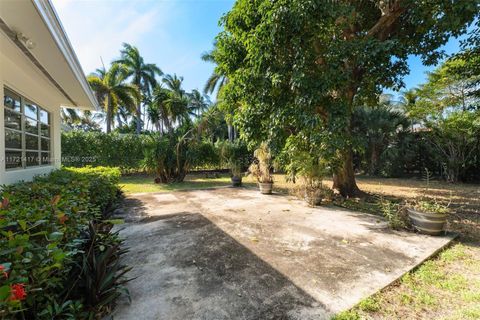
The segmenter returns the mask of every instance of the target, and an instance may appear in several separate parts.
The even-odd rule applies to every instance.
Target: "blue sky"
[[[101,56],[106,65],[117,57],[122,42],[127,42],[138,47],[147,62],[155,63],[166,73],[176,74],[184,77],[185,90],[202,89],[213,68],[211,64],[204,62],[200,59],[202,53],[211,49],[213,45],[213,39],[220,30],[218,23],[220,17],[232,7],[234,0],[160,0],[153,1],[139,0],[121,1],[117,0],[52,0],[85,72],[89,73],[101,66]],[[407,89],[424,82],[425,72],[433,68],[424,67],[418,57],[410,57],[409,62],[411,72],[405,79]],[[453,38],[445,47],[447,53],[458,52],[459,41]]]

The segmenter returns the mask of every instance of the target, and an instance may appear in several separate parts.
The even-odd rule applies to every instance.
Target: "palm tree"
[[[68,126],[71,127],[80,121],[80,116],[75,109],[67,108],[62,108],[61,111],[61,118],[63,123]]]
[[[147,107],[147,113],[151,121],[155,126],[158,132],[162,134],[165,127],[170,130],[171,129],[170,116],[170,111],[167,102],[170,98],[170,91],[158,84],[154,88],[151,95],[150,100]]]
[[[106,112],[106,129],[107,133],[111,132],[112,123],[119,106],[122,106],[130,110],[135,110],[136,106],[141,99],[141,95],[137,86],[124,82],[128,76],[128,71],[125,66],[115,63],[114,63],[108,71],[101,70],[88,76],[87,79],[92,89],[96,94],[99,104],[101,104]]]
[[[198,90],[194,89],[189,95],[189,113],[195,117],[199,117],[201,113],[202,113],[208,109],[211,103],[208,97],[209,96],[202,95]]]
[[[368,172],[373,175],[378,174],[379,168],[378,164],[382,155],[388,148],[394,144],[400,132],[406,132],[410,126],[410,122],[406,115],[401,111],[399,111],[395,104],[388,98],[379,101],[378,105],[372,107],[366,106],[358,107],[355,111],[355,115],[353,124],[355,133],[364,143],[366,155],[366,161],[368,165]]]
[[[219,101],[220,99],[222,90],[227,83],[228,83],[228,79],[225,74],[220,73],[216,70],[214,70],[208,79],[205,85],[204,90],[204,94],[212,94],[217,89],[216,100]],[[203,61],[212,63],[216,63],[212,52],[204,52],[201,57]],[[234,140],[236,135],[235,128],[227,120],[228,136],[230,141]]]
[[[176,74],[172,75],[168,74],[162,80],[163,82],[167,87],[169,89],[173,92],[180,97],[183,97],[185,93],[186,92],[182,89],[183,77],[179,76],[178,78]]]
[[[145,63],[143,58],[140,54],[138,48],[126,43],[122,43],[123,48],[121,51],[121,58],[115,61],[115,63],[119,63],[125,66],[127,71],[126,75],[132,79],[132,84],[137,86],[144,97],[148,96],[151,91],[155,86],[156,82],[155,75],[159,76],[163,75],[162,71],[155,64]],[[142,131],[141,114],[141,109],[142,99],[139,99],[136,109],[136,133],[138,134]]]
[[[224,86],[228,81],[228,78],[223,74],[218,73],[215,69],[208,79],[203,90],[205,94],[212,94],[217,89],[217,93],[216,98],[218,99],[221,91]],[[216,63],[214,59],[213,55],[211,52],[207,52],[202,54],[201,59],[206,62],[215,63]]]

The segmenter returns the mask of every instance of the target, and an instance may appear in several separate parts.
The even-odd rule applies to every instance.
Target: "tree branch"
[[[385,7],[380,8],[382,15],[375,25],[367,32],[367,37],[374,37],[380,40],[385,40],[388,36],[391,31],[393,25],[401,15],[407,9],[401,6],[402,0],[397,0],[392,3],[390,1],[386,1]]]

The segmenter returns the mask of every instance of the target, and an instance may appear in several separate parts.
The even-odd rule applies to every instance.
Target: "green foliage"
[[[221,164],[228,167],[231,171],[232,175],[239,177],[242,171],[251,161],[251,156],[244,142],[240,140],[238,140],[231,142],[227,140],[217,141],[215,147],[220,157]]]
[[[62,133],[62,164],[66,166],[79,167],[83,167],[87,165],[96,166],[110,166],[119,167],[122,172],[138,171],[141,167],[141,162],[143,158],[143,150],[148,140],[148,136],[144,135],[122,134],[113,133],[109,134],[98,132],[71,131]]]
[[[423,212],[430,213],[444,214],[448,214],[450,210],[448,206],[442,204],[435,201],[434,201],[421,200],[416,202],[414,206],[416,210]]]
[[[378,202],[378,204],[383,215],[387,219],[389,226],[393,229],[402,229],[407,227],[407,217],[405,213],[405,208],[402,204],[385,199],[381,197]]]
[[[255,159],[250,166],[248,170],[250,174],[256,178],[259,183],[273,183],[273,178],[270,172],[272,168],[272,157],[270,148],[266,142],[262,142],[258,148],[254,151],[254,155]]]
[[[417,90],[417,98],[414,103],[410,104],[407,109],[410,117],[415,120],[421,126],[425,127],[428,132],[425,137],[437,154],[435,161],[442,169],[442,173],[448,182],[454,182],[470,179],[469,172],[476,171],[471,169],[477,167],[479,163],[478,156],[480,149],[479,139],[480,133],[480,109],[475,108],[479,103],[478,96],[470,94],[472,83],[478,82],[479,75],[466,75],[454,72],[458,68],[465,65],[465,61],[460,59],[453,59],[446,62],[429,74],[428,81]]]
[[[108,134],[111,130],[111,126],[115,115],[120,107],[124,107],[128,110],[135,110],[136,105],[141,99],[140,88],[136,85],[129,84],[125,81],[129,74],[129,69],[123,64],[114,63],[108,70],[101,69],[87,77],[87,79],[91,87],[95,92],[98,101],[106,113],[106,130]]]
[[[356,109],[354,113],[353,128],[353,132],[356,138],[358,147],[357,153],[361,154],[365,162],[365,171],[372,175],[377,175],[387,171],[393,172],[397,168],[387,168],[388,165],[392,166],[399,165],[391,163],[401,156],[396,150],[403,149],[408,149],[401,145],[405,143],[405,137],[408,133],[410,122],[406,116],[399,110],[395,110],[394,106],[391,101],[384,101],[373,107],[364,106]]]
[[[356,146],[351,130],[353,110],[367,101],[374,101],[383,88],[399,88],[403,86],[402,77],[409,72],[407,59],[410,54],[419,55],[426,64],[433,64],[444,55],[439,49],[452,36],[460,35],[478,12],[477,2],[463,1],[452,2],[440,0],[424,2],[404,1],[348,2],[308,0],[259,1],[239,0],[220,22],[225,29],[216,37],[216,46],[210,56],[218,64],[215,73],[229,79],[221,91],[221,107],[234,115],[234,125],[240,129],[241,135],[252,147],[267,139],[276,151],[282,149],[288,137],[301,134],[318,142],[321,146],[322,156],[338,174],[336,183],[342,194],[349,195],[356,189],[353,173],[351,151]]]
[[[95,223],[103,219],[113,207],[119,195],[118,187],[113,183],[119,179],[119,170],[105,168],[75,170],[71,169],[57,170],[48,175],[35,178],[34,182],[3,186],[0,193],[1,200],[0,213],[0,249],[2,253],[0,263],[5,272],[0,278],[0,314],[1,318],[36,319],[51,319],[55,318],[82,319],[100,310],[97,305],[85,306],[85,299],[88,293],[77,289],[78,280],[72,275],[83,258],[86,246],[89,240],[85,235],[91,222]],[[14,286],[22,287],[25,292],[25,297],[15,295]],[[78,297],[72,294],[77,291]],[[107,235],[109,230],[104,230]]]
[[[156,134],[150,135],[143,149],[144,158],[142,162],[143,168],[148,172],[155,175],[157,182],[162,183],[181,182],[192,168],[199,167],[219,167],[220,163],[220,157],[218,151],[213,143],[194,135],[194,129],[190,129],[186,132],[179,129],[167,135],[162,135]]]

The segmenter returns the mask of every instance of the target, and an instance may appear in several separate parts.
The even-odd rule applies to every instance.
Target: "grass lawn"
[[[130,194],[134,193],[157,192],[162,192],[186,190],[210,188],[215,187],[223,187],[231,185],[230,176],[223,174],[216,177],[208,177],[204,174],[188,174],[183,183],[159,184],[155,184],[152,176],[140,175],[124,176],[121,178],[120,185],[125,193]],[[243,179],[246,186],[254,186],[253,181],[248,177]]]
[[[395,284],[361,302],[354,308],[337,316],[336,319],[346,320],[369,319],[440,319],[447,320],[480,319],[480,185],[454,184],[432,181],[427,192],[423,181],[412,179],[389,179],[365,177],[357,177],[357,183],[360,189],[374,195],[379,195],[400,200],[408,200],[423,195],[444,202],[450,202],[454,212],[449,216],[447,229],[460,234],[459,240],[432,260],[426,262],[416,270],[406,275]],[[227,174],[214,178],[208,178],[203,174],[192,174],[187,176],[185,182],[165,185],[153,183],[153,178],[145,176],[126,176],[121,179],[121,184],[125,193],[160,192],[226,186],[230,185],[230,179]],[[379,214],[374,200],[350,199],[336,204],[352,209]],[[295,189],[295,185],[286,181],[282,175],[275,175],[274,191],[291,192]],[[256,185],[250,177],[243,178],[244,185],[252,187]],[[331,185],[330,180],[324,182]]]

